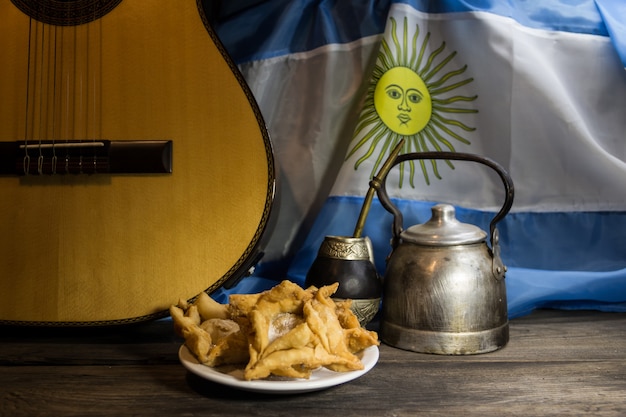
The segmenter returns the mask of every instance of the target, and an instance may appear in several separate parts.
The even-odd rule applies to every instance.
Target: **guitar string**
[[[62,66],[61,71],[65,74],[63,78],[65,82],[64,85],[63,92],[65,96],[65,109],[62,114],[65,120],[64,127],[64,135],[66,142],[69,140],[70,134],[70,124],[69,120],[70,110],[70,75],[69,71],[65,67],[65,59],[64,48],[61,48],[61,52],[62,60],[61,58]],[[65,173],[69,173],[69,148],[66,147],[64,162]],[[63,29],[62,31],[63,35],[63,40],[62,45],[65,45],[66,41],[65,36],[67,32]]]
[[[52,30],[54,37],[52,51],[53,58],[52,75],[53,79],[52,94],[52,121],[51,134],[52,148],[51,150],[52,154],[50,164],[50,172],[52,175],[56,174],[57,162],[56,148],[57,130],[57,111],[56,113],[57,105],[57,65],[58,59],[57,55],[58,39],[58,26],[55,25]]]
[[[100,67],[101,48],[101,20],[96,18],[96,9],[94,6],[92,17],[92,24],[87,26],[88,34],[87,48],[94,47],[95,51],[92,51],[92,58],[88,60],[88,77],[92,83],[91,95],[92,95],[92,116],[91,123],[87,123],[91,131],[91,139],[94,144],[98,138],[98,111],[97,102],[99,95],[97,88],[97,78]],[[92,169],[94,174],[97,173],[97,148],[93,145],[93,164]],[[92,34],[91,31],[92,27],[94,29]],[[92,62],[93,58],[96,62]]]
[[[94,108],[95,131],[94,138],[102,140],[103,139],[102,124],[102,102],[103,98],[102,93],[102,84],[103,80],[102,78],[103,70],[102,66],[103,62],[103,19],[97,18],[97,14],[94,7],[94,18],[97,23],[98,35],[98,40],[97,45],[98,49],[97,53],[98,61],[96,67],[98,71],[97,76],[94,76],[94,102],[98,104]]]
[[[87,129],[88,127],[87,136],[91,136],[92,143],[95,143],[96,136],[94,131],[95,127],[95,114],[96,110],[95,105],[96,96],[95,91],[95,73],[93,73],[95,65],[92,65],[91,58],[87,60],[88,69],[87,67],[88,80],[91,81],[91,84],[93,88],[88,90],[91,91],[92,99],[92,118],[90,123],[89,118],[90,112],[87,113]],[[92,43],[92,35],[90,28],[92,26],[87,26],[87,52],[86,56],[90,56],[89,53],[89,47]],[[94,174],[97,170],[97,166],[96,151],[94,146],[92,149],[92,169]]]
[[[42,141],[45,135],[47,120],[45,116],[47,109],[44,108],[46,93],[44,89],[47,86],[44,79],[46,75],[45,66],[45,30],[45,26],[38,22],[37,27],[39,32],[37,53],[41,57],[39,58],[40,66],[38,79],[40,95],[38,94],[39,107],[38,122],[36,117],[33,118],[39,127],[37,137],[38,135],[38,146],[37,169],[37,173],[42,176],[43,172],[43,154]]]
[[[31,17],[29,20],[28,52],[27,69],[26,92],[25,109],[24,132],[24,149],[23,170],[25,175],[28,175],[29,171],[30,163],[30,156],[28,152],[28,132],[29,122],[28,117],[30,109],[31,79],[31,58],[32,40],[33,20]]]
[[[84,82],[83,73],[84,69],[81,64],[83,64],[82,60],[77,59],[80,43],[79,26],[73,26],[73,30],[71,32],[73,36],[73,48],[72,52],[74,57],[73,63],[74,63],[73,71],[74,81],[74,99],[72,111],[72,125],[73,129],[72,138],[74,140],[79,140],[84,137],[83,128],[84,120],[82,120],[84,100]],[[77,164],[78,174],[82,173],[82,168],[83,157],[82,148],[78,147],[78,153]]]
[[[72,122],[73,129],[72,138],[75,140],[79,138],[80,132],[80,126],[78,126],[78,122],[81,118],[76,115],[80,115],[82,111],[83,97],[83,80],[79,65],[81,60],[74,59],[74,92],[73,119],[73,124]],[[77,27],[72,31],[73,35],[73,54],[76,56],[79,44],[79,39],[77,35],[78,29]],[[79,153],[78,164],[79,174],[82,167],[82,153],[79,147]],[[77,109],[77,104],[78,106],[78,112]]]

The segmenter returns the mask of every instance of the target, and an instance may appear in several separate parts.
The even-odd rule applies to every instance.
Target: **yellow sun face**
[[[415,135],[425,127],[430,119],[432,111],[431,97],[427,87],[420,77],[411,69],[404,67],[396,67],[389,70],[381,77],[376,86],[374,94],[374,106],[384,124],[395,133],[402,135]]]
[[[455,151],[455,143],[471,144],[465,134],[476,130],[465,123],[468,115],[479,111],[466,105],[477,99],[476,95],[470,96],[462,95],[453,91],[471,83],[473,78],[459,78],[467,71],[467,66],[446,70],[456,56],[456,50],[444,56],[446,46],[445,42],[428,53],[431,33],[426,34],[418,46],[419,26],[415,24],[415,30],[409,30],[408,19],[404,18],[403,30],[400,34],[393,16],[390,20],[390,30],[383,39],[363,108],[354,133],[352,147],[348,153],[347,159],[360,150],[365,150],[355,163],[355,169],[368,158],[376,158],[370,176],[374,175],[389,153],[401,139],[405,140],[402,152]],[[428,162],[420,159],[419,163],[426,183],[430,185]],[[408,161],[410,185],[414,187],[415,161]],[[431,160],[430,169],[437,178],[441,178],[436,160]],[[403,162],[400,166],[400,188],[404,177]],[[453,168],[451,161],[445,161],[448,166]]]

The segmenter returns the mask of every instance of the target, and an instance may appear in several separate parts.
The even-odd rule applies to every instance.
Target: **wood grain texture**
[[[0,68],[0,141],[75,140],[173,140],[173,174],[160,175],[85,175],[0,177],[0,320],[45,323],[121,321],[164,312],[177,298],[188,299],[205,290],[213,290],[225,279],[248,268],[268,224],[275,184],[272,150],[258,108],[205,28],[195,1],[124,0],[113,11],[88,25],[60,27],[33,23],[7,0],[0,1],[0,50],[3,56]]]
[[[568,415],[621,416],[626,413],[626,314],[589,312],[537,311],[529,316],[511,321],[511,341],[504,349],[489,354],[470,356],[442,356],[413,353],[382,345],[378,364],[365,376],[344,385],[309,394],[282,396],[247,393],[211,383],[185,371],[176,357],[181,340],[173,335],[170,321],[164,320],[124,328],[72,330],[62,329],[35,332],[31,329],[4,328],[0,335],[0,415],[30,416],[87,415],[192,415],[215,416],[237,415],[258,416],[451,416],[557,416]]]

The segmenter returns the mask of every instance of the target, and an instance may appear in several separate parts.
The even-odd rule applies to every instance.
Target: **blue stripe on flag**
[[[512,1],[454,0],[429,1],[425,0],[367,0],[343,0],[339,2],[312,0],[294,2],[290,0],[267,0],[228,16],[215,23],[215,28],[233,59],[237,64],[311,50],[329,44],[339,44],[351,42],[361,38],[382,33],[385,28],[388,11],[392,3],[408,4],[423,12],[432,13],[484,12],[512,18],[523,25],[531,28],[608,36],[607,28],[593,0],[570,1],[558,0]],[[609,12],[619,7],[617,0],[609,1],[603,0],[604,6]],[[615,28],[617,22],[616,17],[611,19]]]
[[[547,307],[553,303],[568,304],[570,308],[589,308],[596,305],[606,310],[617,311],[623,309],[626,296],[626,212],[591,212],[541,213],[509,213],[498,225],[501,241],[502,259],[509,269],[507,276],[507,287],[509,302],[509,312],[512,317],[527,313],[534,308]],[[315,257],[325,235],[351,236],[363,202],[363,197],[338,196],[329,197],[317,218],[307,240],[294,260],[289,271],[289,279],[302,283]],[[380,273],[384,274],[386,258],[390,251],[391,226],[392,216],[374,199],[362,234],[372,239],[376,266]],[[392,199],[403,214],[405,227],[427,221],[431,217],[430,207],[435,203]],[[456,207],[456,215],[460,221],[474,224],[486,231],[494,214],[477,210]]]
[[[578,271],[552,271],[521,268],[509,268],[506,278],[509,317],[513,318],[528,314],[538,308],[551,308],[571,310],[596,310],[610,312],[626,312],[626,289],[624,283],[626,279],[626,268],[613,271],[600,272]]]
[[[261,1],[256,7],[251,7],[214,24],[216,31],[233,59],[237,64],[311,50],[327,44],[338,44],[351,42],[361,38],[381,33],[384,29],[390,4],[389,0],[378,1],[372,0],[344,0],[336,2],[312,0],[302,1],[280,0]]]

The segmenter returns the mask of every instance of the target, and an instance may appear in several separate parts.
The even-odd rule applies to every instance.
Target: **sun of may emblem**
[[[473,82],[473,78],[458,79],[466,72],[467,66],[449,70],[448,66],[456,55],[456,51],[445,54],[445,42],[432,52],[426,53],[431,33],[426,34],[418,50],[419,28],[417,24],[410,44],[407,18],[405,16],[401,42],[398,36],[396,20],[390,17],[392,44],[383,39],[364,105],[353,138],[354,144],[348,154],[347,159],[362,148],[365,152],[355,163],[356,170],[363,161],[376,156],[371,175],[373,176],[388,153],[403,137],[405,141],[403,152],[445,151],[455,151],[454,141],[470,145],[470,141],[461,135],[476,130],[457,119],[462,114],[475,113],[479,110],[466,107],[468,102],[474,101],[478,96],[455,95],[453,90]],[[419,160],[426,184],[430,184],[427,166],[428,161]],[[413,161],[409,161],[410,185],[414,185],[415,166]],[[441,179],[435,160],[429,161],[434,175]],[[400,166],[400,187],[403,181],[404,169]],[[375,156],[375,150],[382,141],[382,150]],[[445,162],[453,169],[451,161]]]

